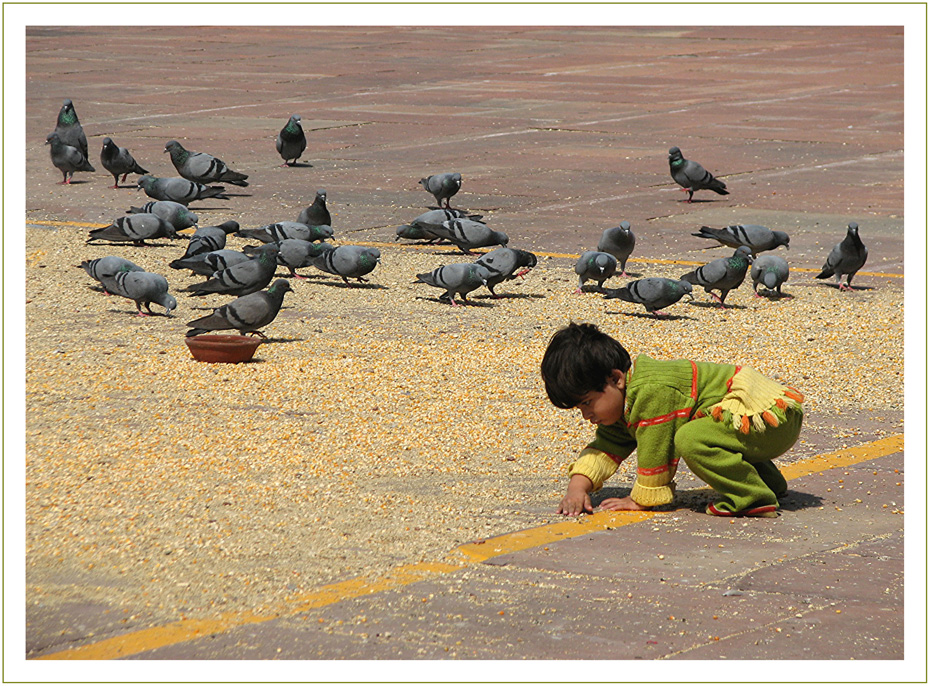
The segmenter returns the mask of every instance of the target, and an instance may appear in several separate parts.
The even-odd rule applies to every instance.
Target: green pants
[[[724,499],[714,504],[717,509],[733,512],[765,505],[778,505],[778,496],[784,495],[788,483],[771,461],[791,448],[798,439],[803,417],[802,410],[787,410],[787,420],[776,427],[767,426],[764,431],[742,434],[727,423],[717,421],[708,416],[690,421],[677,431],[674,439],[676,450],[694,474],[716,491]]]

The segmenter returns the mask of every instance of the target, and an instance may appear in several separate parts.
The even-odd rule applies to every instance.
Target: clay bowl
[[[262,341],[260,337],[226,334],[204,334],[184,338],[195,360],[212,363],[238,363],[251,360],[256,350]]]

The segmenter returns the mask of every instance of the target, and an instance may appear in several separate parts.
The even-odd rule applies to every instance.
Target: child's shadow
[[[679,509],[684,509],[703,514],[707,505],[715,501],[716,493],[705,486],[691,489],[682,489],[677,491],[675,504],[660,507],[653,510],[658,512]],[[820,507],[823,503],[823,498],[817,495],[793,490],[788,490],[786,494],[779,498],[780,509],[787,512],[791,512]],[[592,505],[596,510],[605,499],[626,497],[631,494],[632,488],[605,488],[591,496]]]

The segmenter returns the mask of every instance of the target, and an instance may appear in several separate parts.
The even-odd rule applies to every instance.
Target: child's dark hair
[[[591,324],[577,324],[573,322],[555,333],[551,339],[541,363],[541,372],[549,399],[557,407],[566,409],[575,407],[589,391],[600,392],[605,388],[612,370],[617,369],[625,373],[632,363],[629,354],[620,343]]]

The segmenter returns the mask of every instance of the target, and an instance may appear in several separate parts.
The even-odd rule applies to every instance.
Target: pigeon
[[[114,178],[113,190],[119,188],[119,176],[123,175],[124,184],[129,173],[134,173],[143,175],[149,172],[140,166],[126,148],[117,146],[110,137],[104,137],[100,155],[100,159],[103,166]]]
[[[603,282],[615,274],[617,266],[617,261],[615,257],[607,252],[591,251],[585,251],[580,256],[575,265],[575,272],[579,277],[579,284],[575,292],[577,294],[582,293],[585,282],[589,280],[597,280],[597,291],[603,291]]]
[[[292,166],[291,159],[295,165],[306,148],[307,144],[306,137],[301,126],[301,115],[294,114],[289,119],[287,123],[281,130],[277,136],[276,141],[276,150],[285,162],[284,166]]]
[[[206,253],[200,253],[187,258],[178,259],[171,262],[169,266],[176,269],[188,269],[193,273],[211,277],[217,273],[242,262],[250,260],[252,256],[234,250],[222,249]]]
[[[296,273],[296,269],[312,266],[311,259],[320,255],[327,249],[333,249],[329,244],[312,242],[299,239],[285,239],[275,243],[280,248],[277,257],[277,263],[288,268],[291,277],[302,279],[308,278]],[[247,246],[242,251],[248,255],[255,255],[261,247]]]
[[[501,297],[495,293],[494,288],[505,280],[512,280],[518,277],[522,277],[531,269],[536,266],[538,261],[536,255],[528,251],[505,247],[501,247],[487,253],[476,260],[476,264],[483,266],[488,270],[491,275],[487,280],[487,288],[495,299]]]
[[[396,232],[395,241],[402,239],[400,238],[415,240],[426,240],[433,243],[441,238],[424,226],[419,226],[410,224],[397,227]]]
[[[706,189],[721,195],[729,195],[724,182],[716,178],[701,165],[694,161],[685,159],[677,146],[670,148],[668,157],[671,176],[676,183],[689,193],[687,202],[691,202],[694,191]]]
[[[349,283],[348,278],[354,278],[361,282],[366,282],[365,275],[373,271],[380,261],[380,252],[379,248],[351,245],[342,245],[335,248],[325,243],[322,252],[318,256],[310,258],[311,265],[327,273],[340,276],[345,283]]]
[[[221,160],[207,153],[188,151],[178,141],[172,140],[165,145],[165,152],[169,153],[172,163],[182,177],[190,181],[206,185],[213,183],[225,183],[243,187],[248,186],[247,175],[232,170]]]
[[[464,305],[468,303],[466,294],[486,284],[491,275],[486,267],[473,263],[455,263],[439,267],[430,272],[417,274],[415,283],[425,283],[431,286],[445,289],[445,293],[439,296],[440,300],[449,300],[453,306],[457,306],[454,296],[458,292]]]
[[[144,240],[164,237],[175,239],[179,238],[173,225],[156,215],[145,213],[127,215],[116,219],[113,223],[106,227],[90,231],[88,243],[100,240],[118,243],[132,243],[139,246],[146,245]]]
[[[716,240],[721,244],[735,249],[743,245],[749,247],[754,258],[759,252],[771,250],[783,245],[789,250],[789,237],[784,231],[773,231],[766,227],[757,225],[731,225],[720,229],[702,226],[700,231],[691,235],[703,238],[708,238]]]
[[[853,290],[850,284],[851,280],[856,273],[866,262],[868,251],[859,236],[859,228],[857,223],[852,222],[848,224],[846,237],[831,250],[821,271],[815,278],[822,279],[835,275],[839,290]],[[843,274],[847,276],[845,286],[841,283]]]
[[[47,136],[46,144],[50,146],[50,154],[53,165],[63,173],[63,180],[59,185],[70,184],[74,173],[80,171],[94,172],[95,170],[86,157],[78,148],[64,143],[57,132],[52,132]]]
[[[760,284],[770,291],[775,290],[781,296],[781,285],[788,280],[789,268],[787,261],[782,257],[774,255],[762,255],[753,261],[750,273],[755,295],[761,297],[758,291]]]
[[[163,200],[149,201],[140,207],[130,207],[130,213],[136,214],[141,213],[149,213],[154,214],[164,219],[173,225],[176,231],[179,231],[196,225],[199,219],[197,215],[189,210],[187,206],[173,201]]]
[[[752,261],[751,250],[746,246],[740,246],[730,257],[716,259],[682,276],[681,279],[695,285],[703,286],[704,290],[719,303],[721,308],[725,307],[724,301],[729,291],[739,287],[745,278],[746,272]],[[711,290],[720,290],[719,297]]]
[[[234,265],[217,273],[205,282],[188,286],[185,290],[195,296],[203,296],[213,293],[218,293],[238,296],[250,294],[265,288],[271,281],[274,276],[277,265],[276,258],[280,248],[275,244],[267,244],[259,248],[257,256],[249,260]]]
[[[622,221],[618,227],[606,229],[603,233],[597,247],[597,251],[609,253],[617,259],[621,269],[620,277],[627,277],[625,270],[626,263],[635,246],[635,237],[631,229],[631,224],[627,221]]]
[[[225,194],[225,188],[221,186],[208,186],[178,177],[161,178],[148,175],[142,175],[137,182],[138,187],[143,189],[148,196],[158,200],[164,200],[177,202],[186,206],[192,201],[210,198],[229,199]]]
[[[468,219],[453,219],[433,227],[429,230],[434,234],[453,243],[465,254],[472,254],[471,250],[475,248],[496,245],[506,246],[509,240],[508,236],[504,233],[490,229],[486,224]]]
[[[153,313],[150,307],[151,303],[156,303],[165,307],[167,316],[177,305],[176,299],[168,293],[168,283],[164,276],[158,274],[142,271],[118,271],[113,278],[114,285],[112,292],[117,295],[133,300],[137,308],[137,316],[147,316]],[[147,309],[147,314],[142,311],[143,305]]]
[[[617,289],[608,289],[604,299],[617,298],[628,302],[642,304],[647,311],[658,317],[663,314],[660,310],[677,302],[687,295],[693,300],[692,289],[692,284],[686,281],[657,277],[651,277],[630,282],[624,287]]]
[[[445,222],[457,219],[468,219],[476,222],[481,220],[482,215],[469,213],[464,210],[451,209],[437,209],[428,211],[420,215],[408,223],[397,228],[395,241],[402,238],[437,241],[440,237],[431,231],[431,227],[440,226]]]
[[[89,155],[87,139],[70,99],[65,99],[58,115],[55,131],[59,136],[62,142],[78,149],[83,155],[85,159],[89,159]]]
[[[80,267],[92,278],[100,283],[103,287],[105,294],[109,295],[116,288],[114,280],[115,275],[121,271],[145,271],[140,267],[126,258],[115,256],[106,256],[106,257],[82,261]]]
[[[433,195],[440,207],[442,207],[442,202],[445,201],[445,207],[450,209],[450,198],[456,194],[461,187],[462,179],[460,173],[444,173],[433,175],[423,178],[419,181],[423,188]]]
[[[235,234],[239,237],[259,240],[264,243],[278,242],[287,239],[297,239],[307,241],[322,241],[333,237],[333,229],[327,225],[312,226],[298,222],[280,222],[253,229],[246,229],[240,230]]]
[[[326,206],[326,191],[321,189],[316,192],[315,199],[312,204],[300,212],[296,222],[305,224],[309,226],[331,226],[331,216]]]
[[[286,279],[277,279],[267,291],[260,291],[242,296],[214,310],[211,314],[189,322],[188,326],[193,328],[186,333],[188,337],[211,331],[233,329],[237,330],[243,335],[254,333],[264,338],[264,336],[259,330],[272,322],[279,313],[286,292],[292,291],[291,286]]]
[[[227,234],[236,232],[239,228],[239,223],[231,220],[218,225],[198,228],[190,238],[185,254],[179,259],[183,260],[198,254],[217,251],[225,248]],[[168,265],[177,268],[185,268],[173,266],[176,260]]]

